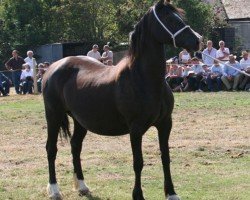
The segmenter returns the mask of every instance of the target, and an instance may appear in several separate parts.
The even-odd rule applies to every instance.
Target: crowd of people
[[[176,56],[168,60],[166,66],[166,80],[169,84],[171,88],[174,92],[199,91],[200,92],[205,91],[209,91],[211,92],[224,90],[231,91],[236,91],[241,90],[250,91],[250,59],[248,51],[243,51],[239,62],[236,60],[236,56],[230,53],[229,48],[225,47],[225,41],[220,41],[218,50],[213,47],[213,42],[210,40],[208,40],[205,48],[201,51],[195,52],[193,58],[184,48],[179,54],[179,56]]]
[[[236,59],[236,55],[230,54],[229,48],[225,47],[224,41],[220,41],[218,50],[213,47],[213,41],[208,40],[205,48],[201,51],[195,52],[193,57],[184,48],[178,55],[166,61],[166,80],[174,92],[199,91],[220,91],[224,89],[228,91],[234,91],[241,90],[250,91],[250,77],[247,75],[250,74],[250,59],[248,51],[243,51],[239,63]],[[7,70],[12,71],[12,79],[10,79],[2,73],[0,73],[0,94],[3,96],[8,96],[10,91],[10,87],[13,83],[16,94],[32,94],[34,86],[34,76],[36,79],[38,92],[42,93],[42,79],[44,74],[51,64],[48,62],[40,63],[37,68],[36,60],[33,57],[33,51],[27,51],[27,57],[24,59],[18,55],[18,51],[13,49],[12,56],[5,64]],[[100,54],[98,45],[94,44],[91,50],[87,54],[87,56],[97,60],[105,65],[113,65],[113,53],[108,45],[104,45],[102,55]]]
[[[12,50],[12,57],[5,63],[6,69],[12,73],[11,79],[6,76],[0,72],[0,95],[4,96],[8,96],[10,92],[10,87],[13,83],[15,90],[16,94],[32,94],[34,90],[34,79],[36,79],[38,92],[41,93],[42,91],[42,79],[44,74],[51,64],[48,62],[40,63],[37,67],[37,63],[33,56],[33,51],[27,51],[27,57],[24,59],[19,55],[17,50]],[[104,45],[103,50],[102,56],[98,50],[99,48],[96,43],[92,48],[87,54],[87,56],[91,57],[101,62],[105,65],[113,65],[113,52],[110,50],[109,45]]]
[[[50,64],[49,65],[49,62],[40,63],[37,70],[37,65],[36,61],[33,57],[33,51],[27,51],[27,57],[24,59],[20,56],[17,50],[13,50],[12,52],[12,56],[5,64],[6,67],[8,71],[10,71],[12,75],[11,79],[6,76],[2,73],[0,73],[0,93],[4,96],[8,96],[10,91],[10,87],[13,83],[15,90],[16,94],[33,94],[34,78],[35,77],[37,81],[38,90],[41,94],[41,83],[42,77],[45,72],[48,68]],[[35,68],[36,68],[37,73],[33,73]]]

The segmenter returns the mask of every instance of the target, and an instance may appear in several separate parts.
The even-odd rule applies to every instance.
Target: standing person
[[[36,76],[37,76],[37,82],[38,92],[41,93],[42,93],[42,82],[43,76],[46,71],[45,69],[45,65],[44,63],[40,63],[38,66],[38,72]]]
[[[211,56],[211,57],[216,58],[216,54],[217,50],[213,47],[213,42],[210,40],[208,40],[207,43],[207,48],[203,50],[202,59],[204,64],[205,64],[210,67],[214,64],[214,59],[210,58],[210,57],[206,56],[207,55]],[[205,54],[207,54],[205,55],[204,54]]]
[[[105,65],[108,65],[108,61],[111,60],[113,64],[113,52],[111,51],[109,46],[108,45],[104,45],[103,49],[104,51],[102,55],[101,59]]]
[[[207,79],[208,87],[209,91],[213,92],[214,91],[214,87],[213,86],[216,81],[216,83],[218,92],[219,91],[221,91],[221,86],[222,84],[221,77],[223,73],[223,69],[222,67],[217,60],[214,60],[214,65],[212,65],[211,70],[211,72]]]
[[[24,60],[26,64],[27,62],[31,68],[31,70],[35,70],[33,69],[35,68],[37,64],[35,60],[34,59],[34,63],[33,61],[34,57],[33,59],[33,51],[29,50],[28,52],[27,50],[27,56]]]
[[[233,69],[236,68],[240,70],[241,70],[241,67],[238,61],[235,60],[235,56],[231,54],[229,56],[229,61],[225,63],[224,69],[223,71],[223,75],[221,79],[224,84],[227,88],[229,90],[231,90],[236,91],[239,84],[240,79],[241,75],[240,72],[235,69]],[[233,89],[231,86],[230,82],[233,82]],[[233,66],[231,67],[230,67],[227,65]]]
[[[20,94],[19,86],[20,82],[20,78],[22,71],[22,66],[25,62],[23,58],[18,55],[18,51],[13,49],[12,54],[13,57],[8,60],[5,64],[6,68],[11,71],[12,71],[12,80],[14,84],[15,88],[16,94]]]
[[[240,61],[241,69],[243,69],[246,73],[250,74],[250,62],[249,53],[247,51],[243,51],[241,57],[243,58]],[[250,81],[250,77],[243,74],[241,74],[241,78],[242,80],[239,86],[239,89],[244,90],[244,89],[247,83],[248,84]]]
[[[186,51],[188,50],[184,49],[179,53],[179,60],[181,64],[187,64],[191,59],[191,55]]]
[[[222,61],[228,61],[229,59],[230,51],[229,49],[225,47],[225,43],[224,41],[220,41],[219,43],[219,47],[221,47],[217,50],[216,54],[216,58]]]
[[[88,57],[90,57],[94,58],[99,61],[101,60],[101,56],[98,50],[99,48],[97,44],[94,44],[92,48],[92,50],[90,50],[87,54]]]

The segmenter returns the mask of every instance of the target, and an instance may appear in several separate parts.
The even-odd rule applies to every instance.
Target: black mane
[[[136,25],[135,28],[130,37],[130,45],[128,55],[130,59],[130,64],[132,65],[136,57],[137,58],[140,54],[140,52],[144,43],[146,42],[145,37],[146,39],[146,34],[148,34],[147,30],[148,26],[148,16],[151,10],[151,8],[141,19]]]

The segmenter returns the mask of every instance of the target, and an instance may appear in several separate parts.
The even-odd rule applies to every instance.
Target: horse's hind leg
[[[57,183],[56,176],[55,167],[55,163],[57,151],[57,141],[61,123],[61,113],[49,112],[47,108],[46,111],[47,126],[48,134],[46,146],[49,171],[49,183],[47,189],[48,194],[51,199],[55,199],[57,200],[62,199],[59,190]]]
[[[74,131],[73,135],[71,139],[71,150],[73,158],[74,174],[74,184],[75,188],[79,193],[80,196],[85,195],[89,193],[89,190],[87,186],[84,182],[84,177],[82,171],[80,156],[82,148],[82,143],[85,136],[86,136],[87,130],[80,125],[74,118]]]
[[[170,169],[170,163],[169,146],[168,141],[172,126],[172,119],[173,118],[169,117],[159,123],[156,127],[158,130],[159,143],[160,147],[162,163],[163,164],[164,178],[164,189],[166,197],[169,200],[179,200],[179,198],[176,194],[174,190],[174,187],[172,181]]]

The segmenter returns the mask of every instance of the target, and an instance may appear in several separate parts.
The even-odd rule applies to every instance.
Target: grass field
[[[187,93],[175,94],[175,109],[173,115],[173,128],[170,140],[171,161],[173,181],[177,192],[183,200],[249,200],[250,196],[250,93],[243,92],[235,93],[219,92],[221,93]],[[0,200],[9,199],[17,200],[28,199],[38,200],[47,198],[46,187],[48,180],[48,173],[45,147],[46,139],[46,127],[42,97],[33,95],[21,96],[14,95],[0,99]],[[58,154],[56,162],[57,169],[57,176],[60,188],[66,200],[82,199],[105,200],[124,200],[131,199],[131,193],[134,182],[134,177],[130,144],[128,136],[118,137],[103,137],[90,133],[86,136],[82,153],[82,161],[86,182],[92,191],[92,197],[78,197],[77,193],[72,191],[72,169],[70,149],[70,145],[64,140],[58,142]],[[157,134],[155,128],[151,128],[145,135],[143,141],[144,161],[145,165],[143,170],[142,181],[145,198],[149,200],[163,200],[163,176],[159,152]]]

